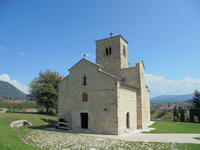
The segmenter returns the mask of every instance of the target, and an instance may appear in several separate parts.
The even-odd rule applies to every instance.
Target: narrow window
[[[110,55],[109,54],[109,50],[110,49],[106,48],[106,56]]]
[[[108,56],[112,54],[112,51],[111,47],[106,47],[105,52],[107,57]]]
[[[130,117],[129,112],[127,112],[126,117],[126,127],[129,128],[130,128]]]
[[[85,75],[83,78],[83,86],[86,86],[87,82],[87,79]]]
[[[126,49],[124,45],[123,48],[123,55],[126,56]]]
[[[88,94],[87,93],[83,93],[82,96],[82,100],[83,102],[87,102],[88,100]]]
[[[111,47],[109,47],[109,55],[111,55],[112,54]]]

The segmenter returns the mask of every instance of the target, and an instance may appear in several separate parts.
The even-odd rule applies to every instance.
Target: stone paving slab
[[[189,143],[200,144],[200,140],[193,139],[196,137],[200,137],[200,134],[166,134],[162,133],[156,134],[142,133],[140,132],[144,130],[137,130],[133,132],[121,135],[111,135],[96,133],[94,131],[94,133],[87,130],[67,130],[69,131],[63,130],[59,130],[51,128],[46,129],[52,131],[57,131],[67,133],[75,133],[79,135],[95,136],[96,137],[110,138],[122,140],[129,141],[134,141],[151,142],[167,142],[184,143]],[[151,128],[147,129],[150,130],[150,129]]]
[[[200,144],[200,140],[193,139],[196,137],[200,137],[200,134],[148,134],[140,133],[136,133],[134,134],[117,135],[96,135],[92,134],[91,136],[95,136],[107,138],[111,138],[123,140],[130,141],[135,141],[152,142],[167,142],[184,143],[191,143]]]

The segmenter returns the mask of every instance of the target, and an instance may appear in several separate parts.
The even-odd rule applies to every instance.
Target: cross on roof
[[[86,59],[87,55],[85,54],[83,54],[83,58]]]

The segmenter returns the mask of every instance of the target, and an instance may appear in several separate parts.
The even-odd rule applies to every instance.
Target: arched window
[[[126,127],[129,128],[130,128],[130,115],[128,111],[126,114]]]
[[[109,48],[109,55],[113,54],[112,53],[112,50],[110,46]]]
[[[108,56],[112,54],[112,48],[110,47],[106,47],[105,52],[106,56]]]
[[[87,102],[88,100],[88,94],[87,93],[83,93],[82,96],[82,100],[83,102]]]
[[[126,49],[124,45],[123,48],[123,55],[126,56]]]
[[[109,50],[110,49],[106,48],[106,56],[110,55],[109,54]]]
[[[86,86],[87,82],[87,80],[86,76],[83,76],[83,86]]]

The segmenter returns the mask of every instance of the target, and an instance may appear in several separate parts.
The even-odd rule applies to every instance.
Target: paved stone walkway
[[[91,135],[90,133],[91,136],[95,136],[109,138],[119,139],[129,141],[135,141],[152,142],[167,142],[184,143],[191,143],[200,144],[200,140],[197,140],[193,138],[196,137],[200,137],[200,134],[154,134],[136,133],[131,133],[133,134],[118,135],[120,136],[112,135],[93,135],[95,134]]]
[[[143,131],[148,131],[153,129],[149,128],[147,129],[149,130],[137,130],[133,132],[128,134],[118,135],[109,135],[94,133],[89,132],[91,131],[83,130],[70,130],[66,132],[68,133],[75,133],[81,135],[93,136],[97,137],[110,138],[122,140],[129,141],[133,141],[150,142],[167,142],[184,143],[189,143],[200,144],[200,140],[193,139],[196,137],[200,137],[200,134],[167,134],[161,133],[157,134],[141,133]],[[50,128],[50,129],[47,130],[56,131],[65,132],[67,131],[65,130],[58,130]]]

